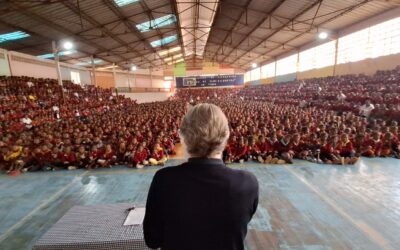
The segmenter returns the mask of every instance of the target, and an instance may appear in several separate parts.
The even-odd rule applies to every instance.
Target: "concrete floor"
[[[246,243],[247,249],[400,249],[400,160],[390,159],[361,159],[354,167],[320,165],[299,161],[292,165],[267,166],[253,163],[235,164],[232,168],[243,168],[256,174],[260,184],[260,203],[256,214],[249,226],[249,231]],[[157,168],[152,167],[140,170],[117,167],[112,169],[88,171],[84,170],[29,173],[16,177],[0,176],[0,249],[30,249],[38,238],[43,234],[74,205],[95,204],[104,204],[124,202],[145,203],[149,184]],[[178,164],[180,160],[169,160],[169,165]]]

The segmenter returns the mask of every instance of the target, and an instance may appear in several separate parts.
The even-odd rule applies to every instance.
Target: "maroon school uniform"
[[[336,150],[338,150],[340,154],[340,156],[348,157],[352,154],[354,150],[353,145],[351,142],[352,141],[349,141],[346,143],[339,142],[339,143],[336,148]]]
[[[248,153],[249,152],[248,149],[247,145],[240,145],[238,144],[235,148],[235,157],[240,159],[245,157]]]
[[[103,157],[102,158],[106,160],[111,160],[115,155],[113,151],[109,151],[111,152],[104,152]]]
[[[136,153],[135,153],[133,161],[138,164],[138,163],[142,163],[143,161],[147,160],[148,154],[147,150],[145,149],[143,149],[143,150],[139,152],[138,150]]]
[[[321,144],[320,151],[321,155],[327,155],[332,154],[334,149],[333,148],[331,145],[332,144],[327,143],[322,145]]]
[[[267,142],[261,143],[263,142],[258,142],[260,143],[257,143],[258,148],[261,154],[265,154],[270,152],[271,150],[271,145]]]
[[[74,152],[69,152],[71,153],[63,153],[61,154],[61,158],[62,162],[65,162],[72,163],[76,162],[76,156]]]
[[[164,153],[163,149],[161,149],[157,150],[158,151],[152,153],[151,156],[153,158],[157,160],[157,161],[162,159],[164,157]]]
[[[300,153],[305,150],[305,144],[302,142],[300,142],[296,144],[291,142],[290,144],[289,142],[289,149],[293,151],[295,154],[295,155]]]

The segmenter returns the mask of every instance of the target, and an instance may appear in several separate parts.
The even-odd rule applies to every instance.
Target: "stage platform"
[[[260,203],[256,214],[250,224],[245,249],[400,249],[400,159],[374,159],[361,159],[356,166],[342,166],[320,165],[297,160],[294,165],[263,165],[254,163],[234,164],[229,167],[246,169],[256,175],[260,184]],[[0,175],[0,250],[18,250],[31,249],[36,241],[46,232],[72,207],[78,205],[93,205],[119,203],[145,204],[150,181],[158,167],[151,167],[139,170],[122,167],[115,167],[111,169],[64,171],[29,173],[16,177]],[[178,164],[182,160],[169,160],[168,165]]]

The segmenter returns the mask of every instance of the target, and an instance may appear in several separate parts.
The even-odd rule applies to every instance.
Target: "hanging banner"
[[[237,75],[226,75],[204,76],[182,77],[176,77],[176,87],[179,88],[183,88],[204,87],[208,87],[231,86],[236,86],[243,85],[244,81],[244,77],[241,73]]]
[[[186,74],[186,64],[183,62],[176,64],[174,66],[173,72],[174,70],[174,76],[185,76]]]

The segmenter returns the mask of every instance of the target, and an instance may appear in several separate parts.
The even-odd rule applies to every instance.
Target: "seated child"
[[[339,154],[341,158],[341,164],[355,164],[357,161],[358,159],[359,158],[355,156],[355,150],[354,150],[352,142],[349,139],[348,134],[344,133],[342,134],[341,134],[339,143],[336,149],[339,151]]]
[[[380,133],[376,131],[373,131],[370,139],[365,141],[365,146],[366,150],[363,151],[362,156],[371,157],[379,157],[381,154],[383,143],[382,144]]]
[[[132,162],[133,160],[133,159],[135,152],[135,148],[133,144],[129,144],[127,147],[127,148],[123,157],[123,160],[124,164],[128,164],[128,162]]]
[[[289,144],[289,147],[290,149],[293,153],[293,158],[300,159],[305,159],[308,155],[308,151],[306,146],[304,142],[301,141],[301,137],[300,134],[297,133],[293,135]]]
[[[22,153],[23,148],[24,147],[15,145],[11,147],[11,148],[4,157],[4,162],[5,160],[7,164],[8,162],[9,167],[7,171],[7,173],[11,173],[16,172],[14,173],[19,173],[21,168],[20,159],[19,159]]]
[[[143,144],[139,144],[133,158],[133,165],[131,166],[138,168],[143,168],[144,166],[149,164],[148,160],[147,162],[148,155],[148,151],[147,149],[143,147]]]
[[[258,146],[255,141],[252,137],[250,137],[248,143],[248,159],[253,160],[257,160],[260,155],[261,152]]]
[[[164,154],[164,150],[160,145],[159,143],[156,143],[154,147],[151,155],[149,161],[149,163],[153,166],[157,165],[164,166],[164,165],[167,160],[167,158]]]
[[[97,145],[93,145],[89,154],[89,164],[87,165],[87,169],[89,170],[93,168],[97,168],[98,166],[98,161],[102,155],[102,151],[97,148]]]
[[[236,145],[235,150],[234,148],[233,160],[234,162],[238,162],[243,163],[243,162],[248,160],[248,148],[247,141],[245,141],[243,137],[241,137]]]
[[[112,168],[110,167],[115,164],[116,160],[116,156],[113,151],[110,144],[106,144],[105,148],[101,155],[97,161],[100,167]]]
[[[168,138],[169,137],[164,137],[163,140],[162,146],[164,147],[166,152],[167,152],[168,155],[175,155],[176,153],[174,144],[172,139]]]
[[[76,165],[77,163],[77,159],[75,153],[72,151],[70,146],[66,146],[63,151],[60,155],[61,165],[62,168],[67,168],[65,169],[72,170],[77,169]]]
[[[77,159],[77,164],[78,168],[87,168],[89,164],[89,156],[85,149],[86,148],[82,145],[83,146],[79,146],[77,154],[76,153]]]
[[[263,135],[260,135],[258,141],[257,145],[259,152],[257,159],[260,163],[271,163],[272,157],[272,148],[270,144]]]
[[[282,153],[286,152],[287,148],[287,144],[282,144],[282,140],[278,140],[276,133],[272,133],[271,138],[272,151],[273,151],[272,157],[271,164],[285,164],[286,162],[286,161],[280,158]]]
[[[127,151],[126,144],[123,142],[122,141],[119,145],[118,149],[116,162],[119,164],[126,164],[127,161],[125,161],[125,154]]]

